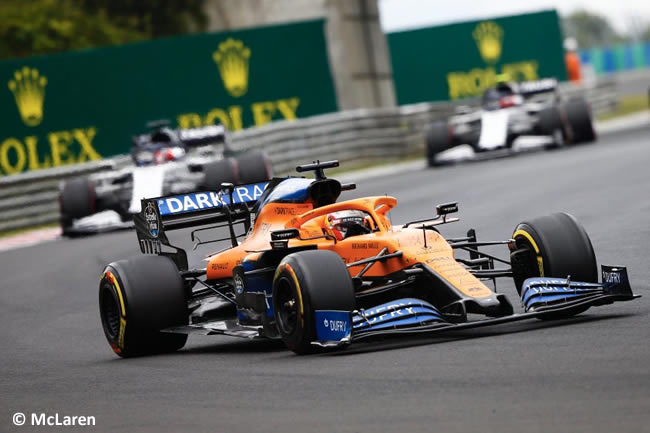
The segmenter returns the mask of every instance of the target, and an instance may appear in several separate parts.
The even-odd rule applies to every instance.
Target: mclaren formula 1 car
[[[591,142],[596,139],[590,109],[584,98],[572,98],[564,103],[557,92],[557,81],[552,78],[542,80],[518,83],[504,82],[484,92],[481,108],[475,109],[468,106],[459,106],[455,115],[446,120],[438,120],[431,124],[426,134],[427,161],[429,166],[435,166],[445,161],[440,154],[449,149],[462,145],[470,145],[475,155],[481,152],[509,152],[517,138],[527,136],[540,136],[546,138],[545,147],[554,148],[566,145]]]
[[[168,128],[167,121],[156,121],[148,124],[152,131],[146,134],[134,136],[131,155],[133,164],[123,169],[65,181],[61,184],[59,200],[63,235],[71,236],[98,232],[133,226],[132,215],[140,211],[140,202],[142,198],[193,191],[199,189],[218,191],[222,182],[237,184],[255,183],[269,180],[273,176],[270,162],[263,152],[252,152],[238,155],[230,149],[226,142],[226,133],[223,126],[217,125],[198,128],[177,130]]]
[[[387,214],[398,202],[393,196],[368,197],[337,202],[340,193],[356,186],[325,177],[324,169],[339,165],[335,161],[299,166],[298,172],[315,171],[315,178],[293,177],[273,179],[269,182],[236,187],[225,183],[220,192],[201,192],[142,200],[142,210],[135,218],[140,249],[145,255],[108,264],[100,278],[99,301],[101,321],[108,343],[116,354],[125,357],[175,351],[185,346],[188,334],[217,334],[248,338],[281,339],[289,349],[299,354],[344,347],[358,341],[381,337],[455,330],[535,318],[554,319],[570,317],[594,306],[635,299],[624,267],[603,266],[600,283],[594,250],[585,230],[572,216],[562,213],[530,219],[517,225],[511,237],[499,242],[478,241],[474,229],[462,237],[444,238],[440,231],[446,225],[459,220],[449,215],[459,210],[456,203],[440,204],[434,217],[393,226]],[[208,256],[205,266],[189,268],[186,251],[170,243],[169,231],[191,227],[190,237],[196,246],[220,240],[229,240],[231,247]],[[508,297],[491,289],[487,283],[501,277],[513,279],[525,312],[516,314]],[[509,253],[505,259],[484,249],[489,246],[502,247]],[[217,238],[220,229],[229,233],[224,239]]]

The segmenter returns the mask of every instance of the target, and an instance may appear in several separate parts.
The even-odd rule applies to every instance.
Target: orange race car
[[[603,283],[599,283],[595,255],[587,234],[571,215],[561,213],[529,220],[518,225],[509,240],[479,243],[472,228],[462,238],[443,238],[438,228],[459,220],[448,215],[458,211],[457,203],[438,204],[436,217],[393,226],[387,215],[398,201],[390,196],[369,197],[337,202],[340,192],[356,188],[325,176],[324,169],[338,166],[337,160],[298,166],[298,172],[314,171],[315,178],[293,177],[275,178],[268,182],[237,187],[224,183],[220,192],[202,192],[142,200],[142,211],[134,217],[141,251],[147,255],[108,264],[100,279],[99,300],[101,319],[107,340],[116,354],[124,357],[174,351],[184,346],[188,333],[219,334],[250,338],[282,339],[288,348],[299,354],[346,346],[351,342],[389,334],[398,335],[467,328],[532,318],[552,319],[572,316],[592,306],[633,299],[625,267],[602,266]],[[231,247],[209,256],[205,268],[189,269],[186,251],[170,244],[167,231],[200,226],[190,232],[195,246],[229,239]],[[506,296],[493,291],[486,283],[500,277],[513,278],[525,312],[516,314]],[[483,247],[500,245],[509,249],[509,261],[485,252]],[[220,228],[228,230],[228,238],[200,241],[199,234],[218,233]],[[469,254],[464,259],[457,254],[461,250]],[[236,233],[240,225],[244,228],[242,236]],[[470,320],[470,314],[485,316]]]

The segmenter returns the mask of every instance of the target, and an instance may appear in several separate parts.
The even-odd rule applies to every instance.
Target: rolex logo
[[[486,21],[477,25],[473,32],[473,36],[477,44],[477,46],[481,56],[486,63],[494,63],[498,61],[501,55],[502,48],[503,32],[502,28],[494,22],[490,21]]]
[[[247,92],[249,67],[250,49],[245,46],[242,41],[229,38],[224,42],[220,43],[217,50],[213,53],[213,58],[219,69],[220,75],[227,91],[234,97],[239,97],[243,95]]]
[[[35,126],[41,123],[43,115],[43,105],[47,81],[46,77],[40,75],[37,69],[25,66],[21,69],[15,71],[14,76],[8,83],[8,87],[14,95],[19,112],[24,123],[29,126]]]

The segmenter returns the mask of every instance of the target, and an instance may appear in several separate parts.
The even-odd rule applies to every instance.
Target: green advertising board
[[[541,12],[425,28],[388,34],[395,88],[399,105],[426,101],[462,99],[481,95],[485,89],[493,86],[498,74],[505,74],[518,81],[554,77],[560,80],[567,80],[559,18],[555,9]]]
[[[0,175],[76,163],[129,152],[131,135],[146,132],[145,125],[149,120],[170,119],[172,125],[185,128],[221,123],[232,131],[277,120],[298,118],[338,110],[328,59],[324,31],[324,19],[304,22],[227,32],[194,35],[84,51],[10,60],[0,62]]]

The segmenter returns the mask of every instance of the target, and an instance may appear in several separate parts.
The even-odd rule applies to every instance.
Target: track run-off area
[[[60,239],[32,246],[0,252],[0,319],[2,346],[0,357],[0,431],[42,431],[58,429],[12,425],[15,412],[68,416],[94,416],[97,424],[82,431],[169,432],[415,432],[650,432],[650,125],[602,135],[597,143],[551,151],[528,152],[517,156],[401,173],[359,180],[357,190],[343,193],[341,199],[388,194],[399,200],[391,216],[395,224],[434,215],[437,203],[458,201],[460,222],[441,227],[444,236],[460,236],[473,226],[480,240],[508,239],[519,221],[557,211],[570,212],[584,225],[593,242],[599,264],[627,265],[633,291],[644,296],[639,300],[590,309],[574,319],[552,322],[530,321],[420,338],[358,345],[339,353],[299,357],[274,342],[191,336],[186,347],[175,354],[124,360],[115,356],[106,343],[99,318],[97,283],[105,263],[140,254],[134,231],[105,234],[78,239]],[[511,281],[502,278],[498,287],[520,311],[517,294]],[[507,251],[493,250],[504,258]]]

